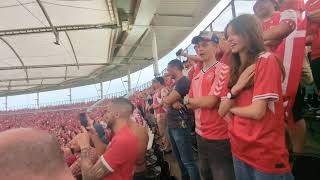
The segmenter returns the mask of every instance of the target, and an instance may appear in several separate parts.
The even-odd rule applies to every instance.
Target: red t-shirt
[[[228,91],[227,85],[229,80],[229,67],[221,62],[216,62],[218,63],[211,67],[205,72],[202,70],[193,78],[189,94],[190,97],[215,96],[220,98],[225,97]],[[196,133],[202,137],[208,139],[213,140],[217,140],[228,139],[228,125],[226,121],[218,114],[218,106],[212,109],[204,108],[200,108],[195,110],[195,115]]]
[[[308,20],[307,29],[307,35],[312,35],[313,38],[312,39],[311,51],[312,60],[320,57],[320,23],[316,23],[310,20]],[[318,0],[308,0],[306,4],[306,13],[308,14],[313,11],[318,10],[320,9],[320,1]]]
[[[134,169],[135,163],[138,157],[139,149],[138,151],[139,142],[137,137],[136,137],[128,126],[125,126],[116,134],[113,137],[107,148],[107,150],[100,158],[105,166],[113,173],[103,179],[106,180],[131,180],[134,173]]]
[[[257,59],[253,88],[241,92],[235,100],[236,107],[244,107],[250,105],[253,101],[261,99],[269,100],[265,116],[260,120],[255,120],[238,116],[235,115],[229,126],[229,133],[232,152],[237,158],[258,170],[267,173],[286,173],[290,172],[290,168],[288,160],[288,153],[285,144],[285,127],[283,111],[283,104],[281,88],[281,82],[282,78],[281,71],[275,56],[270,53],[263,53]]]

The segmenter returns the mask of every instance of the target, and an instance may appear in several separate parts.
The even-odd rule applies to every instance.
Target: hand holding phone
[[[86,127],[88,127],[88,120],[86,114],[87,113],[80,113],[80,122],[81,126]]]

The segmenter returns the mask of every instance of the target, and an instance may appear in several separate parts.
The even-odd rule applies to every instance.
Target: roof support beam
[[[131,26],[140,27],[150,27],[152,26],[152,28],[157,29],[162,29],[170,31],[171,30],[177,31],[178,30],[184,31],[188,30],[192,30],[196,27],[190,26],[179,26],[163,25],[153,25],[148,26],[144,25],[133,25]]]
[[[40,107],[40,99],[39,92],[37,92],[37,99],[36,97],[37,106],[38,110]]]
[[[154,29],[152,29],[152,50],[154,62],[153,63],[154,75],[156,78],[159,74],[159,67],[158,62],[159,58],[158,57],[158,53],[157,38],[156,33]]]
[[[37,77],[29,78],[30,82],[32,80],[42,80],[41,82],[43,82],[43,80],[49,79],[63,79],[66,77],[64,76],[58,76],[56,77]],[[17,81],[25,81],[25,79],[23,78],[18,78],[14,79],[1,79],[0,82],[4,82]],[[88,76],[86,76],[67,76],[67,78],[84,78]]]
[[[131,76],[130,66],[128,66],[127,79],[128,94],[128,96],[132,95],[132,86],[130,85],[132,85],[131,81],[131,77],[130,74]]]
[[[235,4],[234,0],[232,0],[231,3],[232,13],[232,17],[235,18],[236,16]]]
[[[8,88],[8,91],[12,90],[11,89],[11,82],[13,81],[9,81],[9,84],[7,88]]]
[[[139,45],[142,44],[151,30],[150,29],[152,28],[148,27],[150,28],[147,28],[145,32],[143,33],[141,37],[137,42],[137,44],[136,42],[137,46],[134,47],[130,50],[128,54],[129,54],[130,57],[127,62],[130,63],[134,58],[134,54],[136,50],[137,50],[139,46],[137,45]]]
[[[21,65],[21,69],[24,69],[26,75],[26,79],[27,83],[29,81],[28,72],[26,66],[25,66],[23,61],[20,56],[10,44],[9,42],[4,39],[4,38],[0,36],[0,39],[9,47],[19,60],[22,66]]]
[[[64,77],[65,81],[67,78],[68,66],[66,66],[65,73],[65,79]],[[79,64],[78,67],[79,69]]]
[[[139,44],[141,45],[138,45],[134,44],[136,45],[126,44],[114,44],[114,46],[119,47],[123,47],[121,46],[128,47],[151,47],[149,46],[143,45]]]
[[[9,86],[4,86],[5,85],[0,86],[0,88],[7,88],[5,87],[9,88],[7,89],[10,90],[15,87],[26,87],[35,86],[39,86],[39,84],[24,84],[14,85],[10,84]],[[56,85],[54,84],[42,84],[43,86],[48,85]]]
[[[70,31],[79,30],[98,29],[114,29],[119,27],[115,24],[82,24],[80,25],[72,25],[60,26],[56,26],[55,29],[58,32]],[[2,30],[0,32],[0,36],[9,36],[27,34],[48,33],[54,31],[49,27],[39,27],[37,28],[28,28],[20,29]]]
[[[49,16],[46,10],[40,0],[36,0],[38,4],[46,18],[53,32],[56,39],[56,40],[55,44],[59,45],[59,34],[56,29],[53,25]]]
[[[178,17],[189,18],[193,18],[193,16],[189,14],[161,14],[157,13],[156,15],[155,13],[155,16],[170,17]]]
[[[79,65],[77,56],[75,52],[73,44],[69,35],[67,31],[65,31],[65,33],[67,37],[72,50],[77,66],[78,64],[77,68],[79,69]]]
[[[120,64],[112,63],[83,63],[81,64],[60,64],[44,65],[40,65],[22,66],[16,66],[4,67],[0,67],[0,70],[6,70],[23,69],[33,69],[50,68],[54,68],[63,67],[70,66],[68,67],[81,66],[109,66],[113,65],[120,66],[128,66],[129,64],[127,63],[118,63]],[[141,63],[137,64],[130,64],[132,66],[141,66]],[[28,79],[29,81],[29,78]]]

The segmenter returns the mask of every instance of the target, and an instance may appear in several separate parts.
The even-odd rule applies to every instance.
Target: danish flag
[[[305,48],[306,26],[306,21],[302,19],[297,17],[295,18],[295,22],[297,25],[295,29],[280,45],[277,50],[277,54],[282,61],[285,69],[285,78],[282,84],[282,91],[285,97],[284,101],[285,113],[286,117],[289,127],[292,127],[293,121],[292,109],[297,91],[301,76],[301,72],[303,63]]]

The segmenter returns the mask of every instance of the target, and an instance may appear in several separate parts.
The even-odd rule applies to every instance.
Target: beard
[[[110,119],[106,122],[107,126],[109,129],[113,129],[115,123],[115,119],[113,118],[111,119]]]

